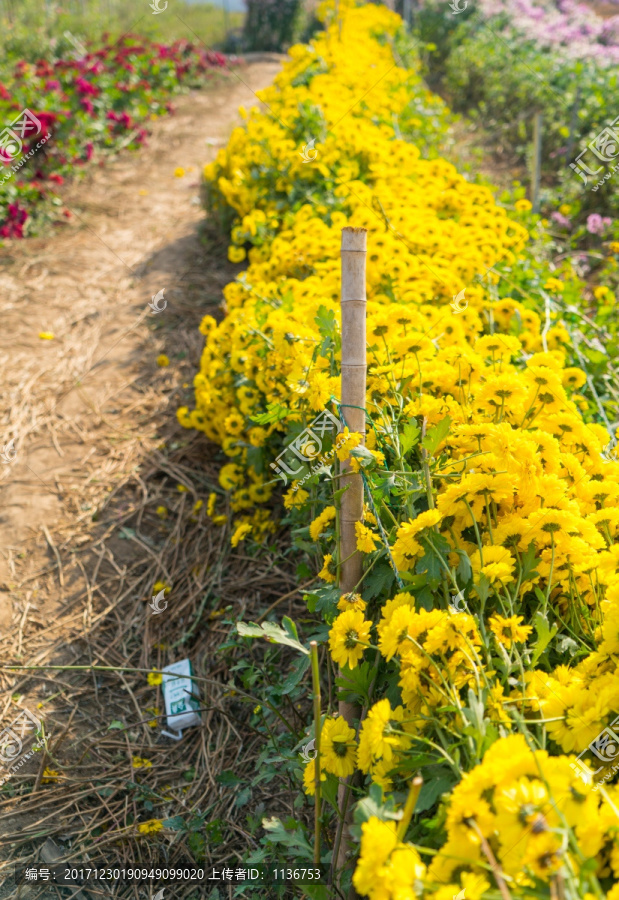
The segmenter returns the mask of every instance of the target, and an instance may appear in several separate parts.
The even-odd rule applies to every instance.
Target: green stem
[[[471,517],[480,553],[480,567],[483,567],[484,564],[483,559],[483,546],[478,528],[477,522],[474,515],[470,505],[467,499],[463,497],[463,502],[464,502],[468,510]]]
[[[310,653],[313,688],[313,700],[315,747],[315,792],[314,857],[314,866],[320,867],[321,856],[320,851],[321,791],[321,701],[317,641],[310,641]]]
[[[357,583],[353,588],[351,592],[352,594],[356,593],[363,581],[366,577],[371,571],[379,559],[383,559],[385,557],[379,552],[371,563],[368,567],[363,573],[361,577]]]
[[[428,535],[424,535],[419,539],[422,541],[426,541],[436,555],[445,572],[456,590],[459,591],[459,587],[457,582],[454,577],[452,572],[446,561],[438,549],[433,544]]]
[[[551,556],[551,561],[546,594],[544,604],[543,610],[544,616],[546,615],[549,598],[552,587],[552,581],[554,569],[555,557],[555,549],[554,534],[551,534],[551,543],[552,547]]]
[[[335,532],[336,536],[335,559],[335,567],[336,587],[339,588],[340,582],[340,557],[341,553],[340,530],[340,498],[336,496],[335,485],[333,485],[334,504],[336,513],[335,516]],[[334,474],[336,480],[339,473],[339,464],[337,456],[334,460],[335,473]]]
[[[432,489],[432,483],[429,465],[429,458],[427,450],[421,445],[422,467],[426,484],[426,492],[429,509],[434,509],[435,507]],[[422,441],[426,434],[427,420],[424,416],[422,427]]]

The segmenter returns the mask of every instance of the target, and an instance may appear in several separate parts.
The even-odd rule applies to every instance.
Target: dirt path
[[[13,438],[17,457],[0,468],[0,730],[27,709],[44,722],[46,744],[0,787],[0,900],[58,897],[41,885],[16,889],[10,877],[13,865],[61,859],[152,866],[197,859],[214,864],[256,844],[247,832],[246,809],[234,800],[237,780],[219,781],[222,771],[252,778],[265,738],[249,723],[256,700],[248,706],[229,688],[237,651],[222,648],[236,619],[274,607],[293,615],[298,586],[288,563],[271,547],[269,555],[230,546],[228,527],[214,527],[204,514],[209,491],[218,490],[218,512],[226,512],[224,494],[218,487],[214,449],[199,433],[182,430],[174,417],[179,404],[192,405],[192,383],[204,341],[196,328],[206,311],[216,315],[222,288],[240,268],[226,261],[226,240],[206,221],[199,199],[200,169],[226,141],[238,120],[237,107],[257,104],[253,91],[270,84],[281,63],[278,59],[251,63],[209,90],[176,99],[176,115],[154,122],[148,145],[137,154],[125,153],[66,192],[62,202],[73,214],[53,235],[10,244],[1,268],[3,326],[0,336],[0,453]],[[180,743],[162,736],[162,691],[145,673],[187,656],[202,679],[203,727],[188,729]],[[253,788],[252,808],[292,815],[289,792],[266,785]],[[166,830],[145,840],[138,826],[154,816],[187,819],[186,831]],[[156,580],[173,586],[165,615],[152,615],[148,603]],[[163,288],[167,307],[155,316],[147,304]],[[114,897],[136,898],[129,885],[115,888]],[[0,744],[0,777],[9,770]],[[168,368],[155,364],[160,352],[170,357]],[[254,648],[243,649],[244,665],[251,662]],[[256,665],[263,665],[263,648],[256,647]],[[192,896],[189,889],[175,891],[176,898]],[[53,340],[40,340],[39,332],[53,332]],[[198,499],[205,504],[199,513],[191,513]],[[102,895],[78,892],[78,900]]]
[[[152,438],[153,427],[134,413],[159,391],[169,399],[180,398],[172,369],[180,362],[169,327],[172,317],[179,328],[183,310],[202,290],[202,307],[220,302],[219,289],[234,274],[223,253],[204,278],[197,229],[204,216],[198,190],[201,168],[225,142],[237,118],[237,106],[257,103],[253,91],[269,84],[280,65],[277,61],[249,64],[212,91],[194,92],[175,101],[176,114],[153,123],[148,146],[138,154],[124,154],[74,187],[63,199],[73,216],[53,236],[9,244],[9,262],[0,269],[3,322],[0,338],[0,449],[14,438],[16,460],[0,466],[0,631],[15,621],[9,589],[16,580],[16,565],[26,541],[30,565],[21,566],[21,578],[35,571],[41,560],[31,558],[36,549],[47,555],[45,535],[62,516],[89,518],[89,491],[102,468],[109,483],[136,447]],[[163,288],[168,307],[155,317],[147,304]],[[163,351],[170,357],[171,369],[157,369],[155,359]],[[53,332],[54,340],[40,340],[39,332]],[[173,175],[178,166],[186,170],[184,178]]]

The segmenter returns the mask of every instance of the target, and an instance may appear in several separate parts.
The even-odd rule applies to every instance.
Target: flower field
[[[10,145],[0,144],[0,239],[24,237],[34,232],[42,219],[52,217],[61,203],[56,190],[69,175],[73,177],[93,158],[103,164],[105,154],[124,147],[137,148],[147,140],[149,122],[172,112],[171,98],[180,88],[204,85],[226,64],[224,55],[205,50],[183,39],[169,45],[126,35],[114,43],[109,43],[78,56],[31,62],[22,59],[10,66],[5,63],[0,74],[0,117],[7,127],[26,109],[41,123],[36,133],[26,133],[19,155],[10,152]]]
[[[619,793],[613,761],[619,754],[619,510],[619,463],[612,449],[614,323],[612,298],[619,243],[601,236],[602,283],[585,282],[569,261],[553,262],[548,229],[519,190],[496,201],[490,188],[462,175],[442,154],[452,113],[421,81],[421,65],[397,15],[383,7],[339,2],[340,23],[331,4],[323,7],[326,29],[292,50],[284,69],[218,155],[204,170],[207,206],[230,229],[229,259],[247,266],[226,288],[223,321],[206,316],[199,327],[206,340],[195,384],[195,406],[177,411],[181,425],[201,431],[222,448],[221,494],[212,494],[206,513],[220,526],[232,514],[231,544],[267,547],[280,524],[288,530],[300,581],[309,578],[306,620],[239,625],[239,645],[259,636],[288,647],[287,693],[307,681],[312,659],[314,697],[322,683],[323,703],[304,734],[282,732],[272,708],[255,709],[254,721],[296,786],[295,819],[263,819],[266,847],[282,843],[291,860],[330,865],[345,897],[350,885],[369,900],[619,899]],[[367,350],[366,437],[348,429],[340,395],[340,240],[344,226],[367,229]],[[364,573],[354,591],[342,593],[340,543],[343,463],[364,477],[364,517],[355,527]],[[344,435],[312,469],[287,450],[307,445],[307,428],[326,411],[339,420]],[[342,822],[342,780],[346,779],[355,812]],[[309,734],[318,754],[300,767],[298,754]],[[613,60],[610,26],[594,55]],[[304,887],[308,897],[331,897],[326,887]],[[355,711],[351,720],[337,714],[339,699]],[[325,652],[319,658],[306,642],[315,640]],[[552,44],[568,39],[553,27]]]
[[[518,0],[517,4],[498,0],[480,0],[454,16],[447,4],[433,0],[422,0],[415,23],[433,85],[442,84],[454,108],[474,117],[488,132],[489,140],[525,158],[532,138],[534,111],[543,115],[543,141],[542,166],[546,199],[572,205],[572,227],[593,211],[618,213],[618,182],[604,178],[606,171],[596,154],[586,149],[592,141],[605,160],[614,159],[619,151],[618,145],[606,146],[613,134],[616,116],[613,99],[617,89],[617,61],[619,57],[619,13],[600,19],[588,5],[570,0]],[[582,152],[588,174],[575,161]]]

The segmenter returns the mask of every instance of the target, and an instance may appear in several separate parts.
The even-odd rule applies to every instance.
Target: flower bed
[[[428,49],[426,56],[433,83],[443,82],[454,108],[476,117],[493,138],[493,143],[524,159],[530,148],[533,130],[533,112],[540,111],[543,117],[542,169],[549,187],[554,187],[560,202],[578,202],[582,222],[589,213],[619,212],[619,193],[616,178],[602,184],[595,192],[591,190],[598,179],[591,177],[586,187],[570,164],[616,117],[613,100],[618,87],[617,64],[619,57],[619,14],[603,20],[589,7],[566,0],[547,0],[534,4],[521,0],[514,4],[498,0],[476,0],[460,15],[453,15],[447,4],[434,0],[424,0],[415,24],[417,32]],[[590,160],[593,172],[601,166],[600,178],[611,168]],[[551,203],[555,194],[547,192],[546,200]],[[587,151],[585,159],[598,159]]]
[[[226,316],[220,324],[206,315],[200,329],[207,338],[195,384],[196,409],[179,409],[180,423],[208,434],[230,458],[219,474],[234,516],[232,542],[260,543],[276,526],[267,504],[278,487],[270,465],[294,438],[303,449],[303,430],[324,410],[345,419],[339,398],[339,249],[342,226],[367,228],[368,341],[367,440],[348,434],[316,471],[286,465],[284,505],[294,548],[306,554],[305,575],[319,573],[305,599],[314,618],[309,637],[329,643],[329,697],[320,722],[319,780],[313,760],[301,771],[289,737],[279,734],[279,750],[289,750],[287,770],[311,797],[319,784],[323,810],[312,836],[306,820],[264,821],[265,845],[286,844],[292,861],[311,860],[313,839],[326,865],[337,856],[337,780],[354,774],[356,889],[373,900],[560,897],[619,900],[619,788],[611,785],[617,694],[619,464],[606,449],[610,434],[599,421],[565,323],[546,297],[564,288],[527,250],[529,204],[521,199],[510,216],[487,188],[470,183],[435,153],[449,119],[443,105],[423,88],[414,62],[399,66],[400,18],[382,7],[342,4],[341,34],[327,7],[328,28],[308,46],[296,47],[274,86],[261,94],[267,112],[252,111],[205,173],[210,207],[232,221],[230,258],[250,265],[225,291]],[[365,480],[365,520],[357,525],[357,547],[364,557],[364,576],[356,591],[342,596],[339,585],[338,537],[341,463],[348,459]],[[284,619],[284,628],[239,625],[239,632],[296,647],[302,657],[285,680],[289,694],[308,668],[294,623]],[[353,728],[333,713],[332,686],[338,666],[340,698],[359,706]],[[263,733],[275,741],[277,719],[264,713]],[[457,310],[449,301],[464,288],[468,307]],[[325,897],[324,888],[303,888],[310,897]],[[223,520],[214,497],[207,513]],[[423,775],[422,793],[411,778]]]
[[[39,60],[35,65],[20,60],[11,70],[4,69],[0,83],[0,119],[6,128],[27,109],[39,122],[41,127],[17,131],[23,136],[21,152],[16,154],[4,144],[0,149],[0,238],[21,238],[31,231],[44,210],[49,213],[49,204],[42,203],[55,197],[55,188],[96,155],[122,147],[138,147],[146,140],[148,122],[171,112],[170,97],[183,86],[201,86],[226,64],[220,53],[207,52],[183,40],[168,46],[126,35],[119,41],[92,51],[78,59]]]

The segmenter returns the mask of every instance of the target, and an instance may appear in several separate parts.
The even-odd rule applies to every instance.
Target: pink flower
[[[586,225],[587,231],[591,234],[602,234],[611,223],[611,219],[607,217],[603,217],[597,213],[593,213],[588,216]]]
[[[571,226],[570,220],[559,212],[553,212],[551,215],[551,219],[555,222],[562,227],[566,228],[570,228]]]

